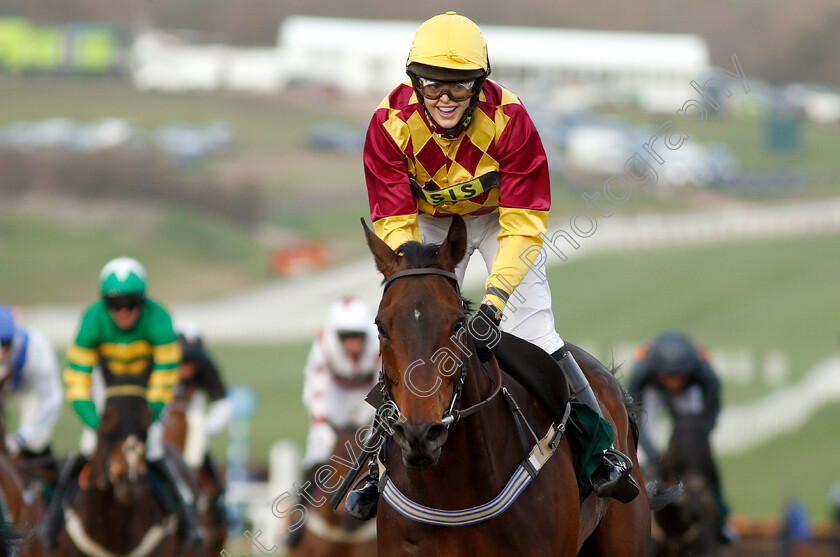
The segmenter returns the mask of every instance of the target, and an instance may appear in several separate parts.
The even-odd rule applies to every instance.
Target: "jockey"
[[[470,327],[479,358],[488,361],[500,337],[499,328],[540,347],[556,359],[576,398],[601,415],[600,408],[584,375],[555,329],[550,290],[545,276],[542,246],[551,201],[547,158],[536,128],[518,97],[489,78],[490,68],[485,39],[475,22],[451,12],[428,19],[416,32],[405,66],[409,79],[392,91],[376,109],[368,130],[364,152],[364,165],[372,219],[375,233],[396,251],[406,241],[443,242],[450,225],[450,215],[466,216],[467,253],[455,271],[462,281],[470,255],[478,249],[488,270],[484,296]],[[590,478],[596,495],[630,501],[639,491],[630,475],[632,462],[612,447],[605,452],[603,463]],[[364,486],[371,498],[377,494],[369,485]]]
[[[203,536],[192,505],[184,497],[184,492],[178,488],[178,474],[164,457],[162,427],[158,420],[167,402],[172,401],[181,357],[181,351],[168,313],[163,307],[145,296],[146,274],[142,265],[134,259],[123,257],[107,262],[100,274],[101,299],[87,308],[83,315],[74,343],[69,346],[64,376],[68,399],[86,428],[93,432],[98,429],[100,417],[91,394],[92,375],[95,366],[99,366],[106,389],[114,383],[146,386],[152,422],[148,431],[145,455],[150,464],[169,484],[176,501],[183,546],[188,547],[202,542]],[[93,448],[85,444],[83,435],[82,455],[70,457],[64,468],[45,520],[44,542],[54,548],[61,525],[62,500],[70,483],[79,475]]]
[[[182,350],[182,359],[180,371],[180,381],[176,388],[176,399],[192,391],[202,391],[209,401],[209,407],[205,417],[203,434],[209,439],[226,429],[231,417],[232,409],[220,371],[206,349],[197,327],[189,323],[177,323],[175,327]],[[213,500],[217,525],[222,524],[226,517],[224,498],[224,486],[219,473],[208,452],[205,452],[201,465],[208,473],[215,485],[217,497]]]
[[[8,452],[14,457],[26,460],[52,458],[50,443],[53,430],[61,412],[63,400],[63,389],[59,366],[52,346],[39,332],[29,327],[16,325],[11,310],[6,306],[0,305],[0,380],[17,398],[21,414],[20,425],[17,431],[7,435],[5,441]]]
[[[337,435],[335,429],[361,428],[370,424],[376,411],[365,402],[365,397],[376,384],[381,365],[379,350],[378,332],[371,311],[363,301],[354,297],[346,297],[334,303],[330,309],[327,320],[314,342],[310,351],[304,373],[303,401],[309,414],[310,422],[306,451],[302,463],[304,481],[308,480],[314,485],[314,473],[319,467],[329,461],[334,452]],[[286,543],[291,548],[299,541],[303,528],[298,528],[287,538]]]
[[[654,420],[658,415],[657,401],[663,403],[675,420],[680,416],[695,415],[703,416],[708,434],[714,429],[720,409],[720,381],[709,363],[706,352],[693,344],[685,334],[673,331],[661,334],[637,350],[635,366],[627,390],[635,400],[643,405],[648,420]],[[718,471],[712,461],[712,469],[708,471],[707,476],[714,492],[719,511],[719,534],[722,541],[732,543],[738,536],[726,523],[728,509],[725,503]],[[648,423],[640,432],[640,445],[651,461],[655,462],[661,459],[648,432],[652,424]]]

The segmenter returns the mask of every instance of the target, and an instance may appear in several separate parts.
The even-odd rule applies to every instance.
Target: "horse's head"
[[[380,335],[380,344],[387,392],[400,411],[400,421],[395,425],[394,440],[402,450],[403,463],[409,468],[422,470],[435,465],[439,459],[441,448],[447,438],[448,431],[442,420],[454,400],[461,370],[465,364],[466,320],[465,306],[451,274],[466,252],[466,228],[462,218],[455,216],[446,239],[440,246],[408,242],[395,252],[365,225],[368,244],[386,284],[376,319]],[[426,269],[424,273],[399,275],[399,280],[389,281],[397,275],[411,269]]]
[[[144,496],[147,487],[144,482],[147,470],[145,454],[146,448],[146,435],[151,419],[151,412],[144,396],[131,395],[109,397],[106,404],[98,431],[98,446],[91,463],[91,478],[98,489],[106,490],[111,487],[117,500],[125,504],[130,504]]]

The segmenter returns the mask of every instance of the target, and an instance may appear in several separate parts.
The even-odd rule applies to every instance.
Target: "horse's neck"
[[[707,474],[712,465],[712,456],[708,436],[703,432],[693,429],[680,430],[676,429],[670,443],[668,453],[665,457],[666,468],[672,469],[672,474],[681,475],[693,472],[703,475]]]
[[[91,486],[81,492],[73,507],[79,516],[86,535],[100,546],[116,554],[127,554],[138,546],[149,529],[160,522],[164,518],[164,514],[151,490],[151,484],[147,478],[146,496],[132,504],[127,505],[117,500],[113,489],[109,484],[108,489],[101,489]],[[108,517],[106,522],[102,517]]]

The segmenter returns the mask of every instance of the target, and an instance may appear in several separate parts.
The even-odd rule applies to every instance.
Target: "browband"
[[[451,279],[454,283],[457,292],[459,291],[458,280],[456,273],[433,267],[429,267],[425,268],[417,268],[400,271],[390,276],[385,282],[383,286],[383,294],[394,280],[407,276],[428,275],[439,275]]]

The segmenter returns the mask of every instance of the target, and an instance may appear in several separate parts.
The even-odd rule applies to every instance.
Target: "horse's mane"
[[[402,256],[406,264],[408,269],[423,268],[433,268],[444,269],[438,260],[438,254],[441,244],[429,243],[425,244],[417,241],[408,241],[397,248],[396,253]],[[466,313],[471,313],[473,306],[471,301],[461,296],[461,298]]]

